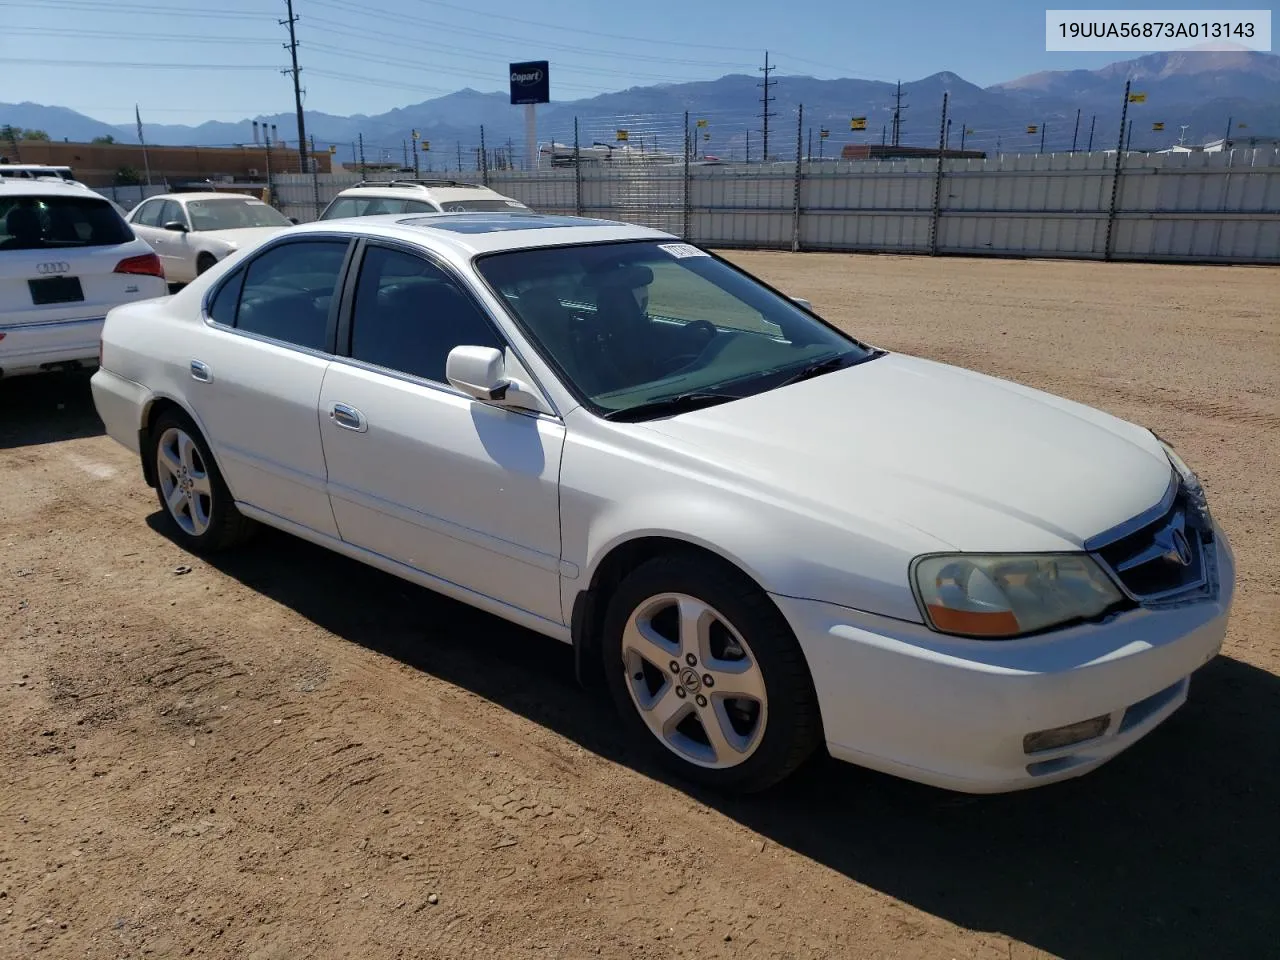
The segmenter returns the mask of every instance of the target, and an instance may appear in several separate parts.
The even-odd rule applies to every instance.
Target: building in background
[[[23,140],[15,143],[0,140],[0,156],[11,163],[33,163],[70,166],[75,178],[91,187],[120,186],[147,183],[148,168],[152,185],[178,185],[193,183],[255,184],[265,186],[269,175],[303,172],[297,150],[274,144],[269,151],[262,143],[227,147],[149,146],[144,149],[140,144],[74,143],[63,141]],[[331,156],[327,150],[310,153],[318,173],[331,173]]]

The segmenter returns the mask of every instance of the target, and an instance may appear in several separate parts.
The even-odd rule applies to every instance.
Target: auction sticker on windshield
[[[681,259],[691,257],[707,257],[710,255],[690,244],[674,243],[668,244],[660,244],[659,248],[677,259]]]

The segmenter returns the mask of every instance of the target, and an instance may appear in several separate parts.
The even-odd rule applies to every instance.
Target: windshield
[[[444,212],[473,212],[518,209],[522,210],[528,208],[517,201],[504,199],[471,199],[467,200],[441,201],[440,206]]]
[[[28,196],[0,198],[0,250],[16,250],[55,249],[98,246],[111,246],[130,242],[133,238],[132,231],[105,198],[54,196]]]
[[[225,230],[258,227],[287,227],[293,225],[286,217],[263,201],[248,197],[189,201],[186,205],[194,231]]]
[[[475,265],[586,406],[599,415],[613,416],[632,408],[643,408],[692,393],[719,393],[735,398],[778,387],[815,364],[831,360],[820,372],[870,358],[877,352],[827,325],[745,273],[691,245],[677,242],[648,241],[582,245],[491,254],[479,258]]]

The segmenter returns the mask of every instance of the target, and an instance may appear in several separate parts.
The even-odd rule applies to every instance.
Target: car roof
[[[599,219],[538,213],[513,209],[509,211],[426,214],[393,214],[309,222],[290,228],[289,235],[341,232],[345,234],[403,240],[466,258],[477,254],[550,246],[636,240],[680,240],[672,234],[643,226]]]
[[[258,199],[251,194],[231,191],[211,191],[203,192],[194,191],[190,192],[183,192],[159,194],[144,198],[146,200],[163,199],[179,201],[205,200],[212,199]]]
[[[414,182],[406,181],[366,182],[345,188],[336,196],[343,197],[412,197],[446,201],[454,199],[470,199],[478,195],[505,200],[510,198],[486,186],[479,184],[447,181]]]
[[[66,195],[83,197],[87,194],[99,199],[108,199],[81,182],[67,180],[57,177],[40,177],[34,178],[22,177],[20,178],[0,178],[0,197],[11,196],[47,196]]]

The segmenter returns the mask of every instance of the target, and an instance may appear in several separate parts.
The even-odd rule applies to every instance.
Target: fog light
[[[1091,719],[1056,728],[1041,731],[1029,734],[1024,737],[1024,753],[1031,754],[1061,748],[1092,739],[1105,733],[1110,724],[1110,715],[1103,715]]]

